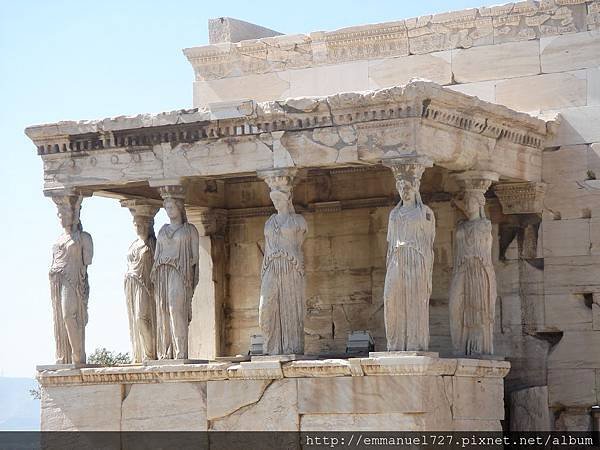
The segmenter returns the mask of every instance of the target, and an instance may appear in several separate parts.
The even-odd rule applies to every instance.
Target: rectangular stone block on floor
[[[549,406],[553,407],[575,407],[579,406],[586,407],[590,407],[597,403],[596,381],[596,369],[549,369],[548,374]]]
[[[195,383],[175,383],[137,384],[126,386],[126,395],[123,401],[121,416],[121,431],[207,431],[206,408],[206,383],[202,382]]]
[[[428,376],[375,376],[371,377],[345,377],[298,380],[298,405],[300,414],[375,414],[384,411],[388,413],[421,413],[433,411],[438,405],[432,401],[432,396],[437,395],[442,396],[443,392],[431,392],[437,390],[436,377]]]
[[[552,431],[548,399],[548,386],[536,386],[516,391],[511,393],[509,401],[510,409],[510,430],[518,432]]]
[[[504,401],[503,378],[492,378],[462,377],[456,376],[452,378],[453,388],[453,419],[460,419],[489,420],[500,420],[504,419]]]
[[[117,384],[110,384],[108,385],[59,386],[46,386],[42,388],[41,411],[41,431],[120,431],[121,403],[123,385]]]
[[[208,381],[207,386],[207,411],[210,431],[299,431],[298,401],[297,384],[296,379],[282,379],[280,380],[240,380]]]

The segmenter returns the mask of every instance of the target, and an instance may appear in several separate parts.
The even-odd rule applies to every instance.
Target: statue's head
[[[146,241],[150,236],[154,234],[153,228],[154,222],[154,218],[152,217],[141,215],[135,215],[133,219],[135,230],[138,237],[143,240]]]
[[[174,197],[168,197],[163,201],[164,208],[168,216],[171,221],[177,221],[186,222],[185,208],[183,199]]]
[[[80,221],[80,209],[82,197],[74,195],[67,195],[65,196],[57,197],[53,199],[57,205],[58,215],[62,228],[66,231],[71,232],[81,228]]]
[[[464,196],[462,203],[462,209],[464,213],[468,220],[474,220],[485,217],[484,206],[485,208],[485,199],[484,192],[480,190],[466,190]]]
[[[293,212],[292,197],[292,193],[288,190],[272,190],[270,193],[270,197],[278,213],[283,214]]]
[[[396,180],[396,187],[401,199],[403,203],[408,203],[410,204],[414,202],[417,194],[419,190],[419,180],[413,179],[403,179],[401,178]]]

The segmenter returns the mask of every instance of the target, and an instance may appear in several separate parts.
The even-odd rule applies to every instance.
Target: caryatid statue
[[[83,231],[80,219],[80,210],[83,197],[78,194],[52,195],[52,199],[57,204],[59,218],[64,232],[53,246],[52,257],[52,262],[49,273],[54,324],[54,331],[56,346],[56,364],[86,364],[85,339],[85,329],[88,319],[88,305],[89,289],[87,267],[91,264],[93,255],[93,242],[90,234]]]
[[[192,314],[192,297],[198,281],[199,241],[199,235],[195,226],[188,223],[184,205],[184,188],[180,185],[169,185],[160,187],[164,208],[171,222],[160,229],[157,240],[152,273],[156,303],[157,337],[157,353],[158,359],[188,359],[188,329]]]
[[[264,339],[263,353],[270,355],[304,354],[305,280],[304,261],[302,247],[307,230],[306,220],[295,212],[292,202],[292,188],[295,171],[291,169],[281,169],[261,173],[271,190],[270,197],[277,211],[266,221],[264,229],[265,239],[265,247],[261,275],[261,282],[259,308],[259,325]]]
[[[127,255],[127,270],[124,281],[125,297],[126,297],[133,362],[137,363],[156,359],[156,311],[153,284],[151,278],[151,273],[156,245],[156,237],[154,231],[154,219],[159,207],[142,200],[122,200],[121,205],[128,208],[132,212],[137,239],[130,245]]]
[[[485,193],[492,182],[498,180],[497,174],[490,172],[466,172],[455,176],[462,191],[453,202],[464,214],[466,219],[458,224],[455,235],[453,272],[449,295],[450,321],[451,335],[454,349],[457,354],[468,355],[493,354],[493,337],[497,291],[495,273],[492,261],[492,224],[485,216]]]
[[[423,203],[419,192],[421,177],[425,168],[433,165],[426,157],[406,157],[389,160],[384,160],[384,164],[392,169],[396,182],[396,187],[400,195],[400,202],[390,213],[389,217],[387,239],[388,243],[387,266],[384,289],[384,317],[388,351],[427,351],[429,343],[429,301],[432,289],[432,275],[434,256],[433,246],[435,234],[435,219],[433,211]]]

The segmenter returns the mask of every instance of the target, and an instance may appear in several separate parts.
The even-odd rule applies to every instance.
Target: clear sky
[[[42,195],[42,164],[34,146],[23,133],[25,126],[62,120],[95,119],[119,115],[164,111],[191,107],[193,71],[180,49],[208,43],[207,22],[209,18],[228,16],[248,21],[288,34],[335,29],[347,26],[380,22],[497,3],[483,0],[376,1],[358,0],[305,0],[301,2],[264,1],[191,1],[109,0],[91,2],[84,0],[20,1],[0,0],[0,135],[2,139],[0,178],[4,200],[0,229],[0,376],[33,376],[35,364],[54,363],[54,349],[48,275],[52,244],[61,232],[53,203]],[[86,345],[88,353],[100,345],[116,351],[130,351],[122,277],[125,270],[125,254],[134,234],[130,214],[115,201],[95,197],[84,201],[82,220],[85,229],[92,234],[95,246],[95,258],[89,270],[90,294]],[[155,223],[157,231],[167,218],[162,210]]]

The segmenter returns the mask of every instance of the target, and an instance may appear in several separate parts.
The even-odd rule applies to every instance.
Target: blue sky
[[[0,180],[4,195],[0,237],[0,376],[33,376],[35,364],[53,363],[54,350],[47,271],[51,255],[51,246],[61,231],[54,206],[42,193],[42,165],[33,145],[23,133],[25,126],[62,120],[94,119],[118,115],[170,110],[191,107],[193,71],[180,49],[206,44],[208,40],[207,22],[210,17],[230,16],[291,34],[400,19],[497,3],[483,0],[426,1],[355,1],[351,0],[286,2],[276,1],[114,1],[23,1],[0,0],[0,134],[3,138]],[[95,257],[89,272],[91,290],[86,345],[89,354],[97,345],[120,351],[129,351],[127,322],[122,283],[127,247],[134,237],[130,214],[114,200],[92,198],[84,201],[81,222],[94,239]],[[166,217],[162,211],[157,219],[156,228],[161,226]]]

